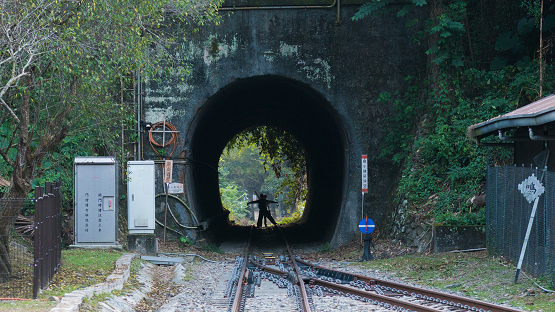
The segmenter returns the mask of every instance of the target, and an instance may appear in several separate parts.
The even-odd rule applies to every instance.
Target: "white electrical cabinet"
[[[155,226],[155,172],[154,161],[149,160],[143,161],[128,161],[127,166],[128,179],[127,186],[128,212],[128,224],[129,234],[154,234]]]
[[[114,157],[76,157],[74,161],[74,243],[74,247],[85,246],[114,246],[117,244],[118,204],[118,166]]]

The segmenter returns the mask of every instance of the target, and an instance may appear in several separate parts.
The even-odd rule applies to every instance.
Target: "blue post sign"
[[[370,246],[374,247],[374,249],[375,249],[374,245],[372,241],[372,236],[370,235],[365,235],[364,240],[364,253],[362,259],[362,261],[374,260],[371,253]],[[373,220],[369,219],[366,217],[359,222],[359,230],[364,234],[368,234],[372,233],[375,228],[375,224],[374,224]]]
[[[368,234],[372,233],[375,227],[373,220],[366,218],[364,219],[362,219],[359,223],[359,230],[364,234]]]

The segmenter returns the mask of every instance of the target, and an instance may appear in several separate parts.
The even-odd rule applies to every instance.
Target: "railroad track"
[[[351,273],[333,270],[310,263],[295,256],[279,227],[274,227],[263,230],[256,230],[252,227],[248,244],[242,255],[236,258],[234,269],[228,281],[225,295],[229,300],[227,311],[232,312],[259,311],[261,303],[255,300],[255,293],[267,292],[268,284],[272,284],[275,289],[283,289],[272,292],[276,296],[282,296],[276,304],[276,311],[299,311],[310,312],[315,311],[346,310],[345,306],[340,306],[339,301],[351,301],[346,308],[353,311],[416,311],[437,312],[441,311],[460,312],[472,311],[489,312],[516,312],[520,310],[441,292],[421,288]],[[272,304],[273,296],[265,296],[265,305]],[[329,299],[338,304],[330,306]],[[327,300],[327,305],[318,306]],[[284,300],[285,296],[290,299]]]

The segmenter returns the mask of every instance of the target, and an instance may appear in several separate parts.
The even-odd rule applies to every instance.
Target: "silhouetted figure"
[[[252,204],[257,203],[259,208],[259,214],[257,222],[257,226],[259,229],[262,225],[262,221],[264,217],[270,220],[273,224],[277,226],[277,224],[271,215],[271,214],[268,208],[269,203],[278,203],[275,201],[265,199],[268,197],[264,194],[260,194],[260,196],[258,200],[253,201],[246,203],[248,204]]]

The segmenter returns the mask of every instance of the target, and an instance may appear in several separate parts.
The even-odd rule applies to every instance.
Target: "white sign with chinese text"
[[[164,183],[172,183],[172,177],[173,161],[171,160],[165,160],[164,167]]]
[[[168,194],[179,194],[184,193],[184,187],[182,183],[169,183],[168,186]]]
[[[367,193],[368,191],[368,179],[367,160],[367,155],[362,155],[362,167],[361,165],[362,173],[362,193]]]
[[[518,186],[518,188],[523,195],[529,203],[532,203],[533,201],[544,193],[545,189],[541,182],[537,178],[533,173],[532,175],[527,178],[522,182]]]

